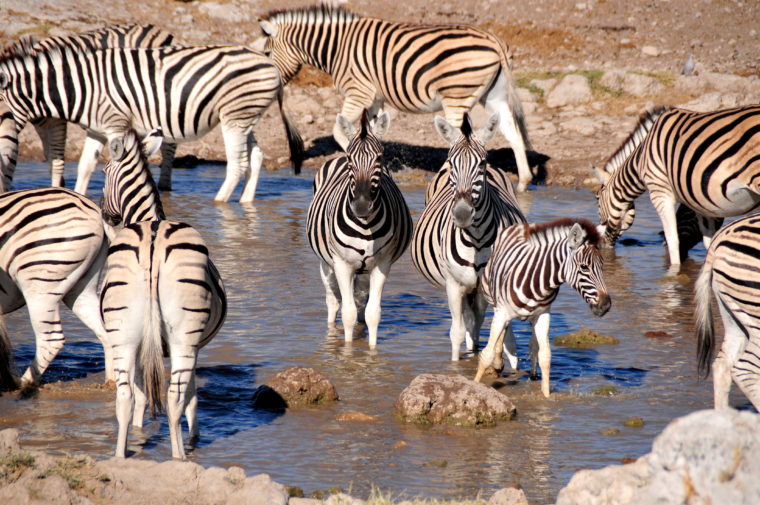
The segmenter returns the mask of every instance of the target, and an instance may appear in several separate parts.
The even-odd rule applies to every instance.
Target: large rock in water
[[[483,384],[460,376],[451,376],[432,374],[423,374],[416,377],[401,393],[396,403],[396,411],[404,421],[435,424],[444,423],[464,426],[493,425],[499,420],[512,418],[517,410],[506,396]]]
[[[584,470],[576,473],[565,488],[558,494],[556,505],[613,505],[656,504],[660,505],[681,504],[720,504],[743,505],[760,504],[760,415],[732,410],[699,411],[671,422],[653,443],[652,452],[627,465],[614,465],[598,470]]]
[[[299,367],[291,367],[264,381],[266,383],[255,390],[253,396],[254,407],[268,409],[282,409],[290,407],[336,401],[339,397],[332,383],[320,373],[313,368]]]

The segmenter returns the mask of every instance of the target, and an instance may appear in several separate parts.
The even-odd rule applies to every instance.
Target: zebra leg
[[[489,115],[499,113],[499,128],[513,150],[518,170],[518,184],[516,188],[518,192],[524,192],[533,179],[533,175],[527,159],[526,148],[526,141],[523,137],[521,130],[517,123],[514,112],[509,105],[507,97],[508,92],[506,87],[510,85],[502,72],[486,98],[484,105]]]
[[[244,188],[240,199],[240,203],[248,203],[254,201],[260,171],[263,161],[263,154],[260,148],[257,144],[252,132],[248,135],[249,155],[249,163],[248,168],[245,173],[246,174]]]
[[[338,310],[340,306],[340,301],[339,299],[340,293],[334,271],[325,261],[320,262],[320,273],[325,289],[326,294],[327,316],[328,337],[337,334],[336,323],[335,325]]]
[[[213,200],[225,202],[229,200],[231,195],[241,178],[249,168],[249,135],[250,127],[242,128],[234,124],[222,122],[221,127],[224,140],[227,159],[227,164],[225,180]]]
[[[200,438],[199,426],[197,420],[197,406],[198,402],[197,395],[197,390],[195,374],[193,374],[187,388],[186,396],[185,415],[188,427],[189,437],[189,443],[194,446]]]
[[[712,365],[713,377],[714,409],[729,409],[728,399],[731,386],[731,372],[745,349],[747,342],[744,329],[731,311],[725,306],[725,302],[719,298],[718,303],[725,332],[723,342],[720,350]]]
[[[43,145],[44,155],[50,166],[51,180],[51,186],[56,187],[61,187],[65,185],[64,180],[64,158],[67,130],[67,121],[55,118],[47,118],[38,124],[34,124],[35,129],[40,137]]]
[[[668,249],[671,266],[680,265],[681,261],[680,250],[675,207],[675,201],[671,196],[665,195],[659,193],[655,194],[650,194],[651,200],[661,220]]]
[[[756,409],[760,411],[760,346],[757,340],[750,338],[739,358],[732,368],[731,372],[733,379],[737,384]]]
[[[501,355],[501,348],[499,344],[507,324],[511,319],[508,314],[508,311],[502,308],[495,308],[491,324],[488,342],[485,347],[481,352],[479,358],[478,369],[474,380],[479,381],[482,377],[486,369],[493,365],[497,353]]]
[[[167,412],[172,449],[172,457],[185,460],[185,452],[182,438],[181,417],[185,410],[188,386],[193,380],[197,357],[197,347],[193,345],[170,344],[171,369],[171,376],[167,396]],[[178,334],[185,334],[182,330],[178,328]]]
[[[162,142],[160,149],[161,149],[162,159],[160,167],[160,174],[158,184],[158,189],[164,191],[172,191],[172,185],[171,181],[172,175],[171,171],[175,157],[177,145],[169,142]]]
[[[354,331],[357,320],[357,310],[354,298],[354,271],[351,266],[339,258],[334,258],[334,272],[341,296],[341,313],[344,330],[345,341],[350,343],[353,339]]]
[[[548,311],[541,314],[532,320],[532,324],[534,333],[538,347],[538,359],[541,372],[541,389],[543,394],[547,399],[550,395],[550,377],[551,355],[551,350],[548,336],[550,323],[550,314]]]
[[[469,339],[469,350],[474,353],[477,353],[479,349],[479,344],[480,330],[483,324],[487,307],[487,303],[484,297],[480,291],[478,291],[474,294],[474,298],[472,301],[472,326],[468,329]]]
[[[91,176],[94,171],[100,157],[106,138],[88,130],[84,145],[82,151],[77,170],[77,179],[75,187],[75,191],[81,194],[86,194]]]
[[[390,270],[391,266],[390,262],[382,262],[371,271],[370,278],[370,286],[369,297],[365,309],[365,320],[368,331],[369,345],[370,349],[376,348],[378,328],[381,316],[381,300],[383,288]]]
[[[45,297],[43,302],[32,299],[28,305],[28,309],[36,341],[36,351],[34,359],[23,375],[20,384],[22,389],[38,385],[40,378],[64,345],[65,339],[62,328],[60,315],[59,296]]]
[[[702,239],[705,249],[708,249],[714,235],[724,222],[724,218],[712,218],[699,215],[698,220],[699,227],[702,234]]]
[[[124,343],[120,345],[114,345],[114,361],[116,380],[116,399],[115,406],[118,428],[115,456],[125,458],[128,434],[133,411],[133,391],[135,380],[137,345],[133,343]],[[118,336],[115,340],[119,340]],[[139,342],[139,338],[135,341]]]
[[[451,315],[451,320],[450,337],[452,349],[451,358],[452,361],[458,361],[460,357],[460,349],[463,342],[465,341],[466,333],[464,318],[465,293],[462,285],[450,278],[446,278],[446,289],[448,302]]]
[[[504,334],[501,338],[503,339],[503,350],[513,371],[518,371],[518,362],[516,344],[516,339],[515,339],[511,323],[505,328]]]

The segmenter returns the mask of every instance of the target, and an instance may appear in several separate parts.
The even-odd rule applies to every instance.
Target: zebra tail
[[[14,372],[12,348],[10,342],[4,318],[0,313],[0,391],[11,391],[18,388],[18,384]]]
[[[710,375],[713,351],[715,343],[711,300],[712,268],[712,261],[708,254],[699,276],[695,284],[695,298],[696,300],[695,313],[697,344],[697,355],[698,373],[702,378],[706,378]]]
[[[301,167],[304,157],[304,146],[302,138],[294,123],[291,122],[283,106],[284,92],[281,86],[277,95],[278,104],[280,112],[285,128],[291,155],[291,160],[294,166],[294,172],[297,176],[301,171]]]
[[[532,146],[529,139],[526,120],[523,108],[517,92],[517,85],[511,70],[511,51],[500,38],[494,36],[502,49],[501,54],[501,60],[502,72],[504,73],[507,87],[507,100],[515,122],[523,139],[526,150],[532,150]]]
[[[163,410],[163,403],[161,392],[164,374],[164,366],[162,342],[162,321],[157,290],[158,280],[154,273],[149,279],[150,285],[150,296],[146,311],[146,327],[142,342],[140,354],[140,361],[143,373],[143,381],[147,402],[150,407],[151,415],[155,416]]]

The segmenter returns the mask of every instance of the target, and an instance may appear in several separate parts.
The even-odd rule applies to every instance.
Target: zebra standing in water
[[[485,268],[480,285],[486,301],[495,308],[488,343],[482,352],[475,380],[480,380],[485,370],[491,365],[500,370],[502,365],[501,350],[506,335],[507,356],[513,369],[517,368],[514,337],[511,328],[511,321],[516,318],[529,320],[533,328],[531,343],[531,376],[536,377],[536,354],[541,368],[542,392],[546,398],[550,395],[551,350],[549,341],[550,307],[557,295],[562,284],[566,283],[580,293],[595,315],[602,316],[609,310],[611,303],[602,274],[603,260],[598,248],[600,237],[592,222],[566,218],[543,224],[517,224],[501,230],[494,244],[492,254]]]
[[[695,286],[696,304],[695,308],[699,371],[709,376],[715,340],[710,291],[715,295],[725,332],[720,351],[712,364],[714,396],[714,408],[719,409],[728,408],[728,399],[732,378],[756,409],[760,410],[760,306],[758,302],[760,296],[760,215],[755,214],[738,220],[722,228],[715,236],[708,250],[702,270]]]
[[[481,102],[489,113],[500,115],[499,127],[514,151],[519,175],[518,191],[523,191],[533,179],[525,150],[530,148],[524,115],[512,74],[512,52],[502,41],[492,34],[478,28],[462,25],[416,25],[362,17],[340,8],[322,6],[272,12],[259,23],[265,35],[264,48],[276,63],[286,83],[296,74],[302,64],[312,65],[330,74],[336,86],[345,97],[340,114],[353,123],[358,120],[363,109],[368,108],[371,116],[376,115],[386,101],[401,112],[426,113],[442,109],[446,119],[456,128],[461,128],[463,115]],[[336,120],[333,132],[337,142],[345,150],[349,140]]]
[[[104,262],[107,246],[100,209],[87,198],[63,188],[44,188],[11,192],[0,195],[0,390],[14,389],[17,385],[12,370],[12,352],[2,316],[27,305],[36,342],[36,353],[32,362],[21,378],[20,387],[25,388],[37,385],[42,375],[63,346],[65,339],[60,318],[60,301],[64,302],[96,335],[104,346],[107,379],[111,378],[111,353],[102,324],[97,314],[98,300],[97,289],[98,275]]]
[[[607,242],[614,244],[620,234],[632,224],[634,217],[633,201],[647,189],[650,194],[650,198],[662,221],[672,266],[680,263],[679,242],[674,205],[678,202],[685,204],[701,216],[710,219],[700,219],[700,224],[707,246],[719,219],[744,214],[760,206],[760,188],[758,181],[760,170],[760,104],[705,113],[699,113],[676,108],[660,108],[643,115],[634,131],[610,160],[604,171],[596,171],[604,183],[598,194],[600,222]]]
[[[19,141],[16,125],[13,115],[5,102],[0,99],[0,193],[4,193],[10,190],[11,185],[17,162]]]
[[[38,40],[31,36],[23,37],[5,49],[0,57],[22,56],[36,51],[71,45],[86,51],[109,47],[159,47],[171,45],[174,41],[173,35],[153,25],[126,24],[124,25],[113,25],[74,35],[50,37]],[[56,187],[63,186],[64,157],[67,129],[66,121],[55,118],[44,118],[31,121],[41,140],[45,157],[50,162],[51,186]],[[3,181],[0,181],[0,193],[9,190],[17,155],[17,146],[0,143],[0,158],[12,158],[13,164],[3,164]],[[162,154],[161,175],[159,181],[159,189],[171,189],[171,168],[176,146],[170,143],[166,143],[161,146]],[[104,139],[92,131],[88,131],[80,160],[80,167],[86,166],[91,158],[98,158],[104,143]],[[75,191],[85,195],[87,187],[78,184]],[[7,106],[0,102],[0,116],[5,114]],[[0,124],[0,135],[11,130]],[[13,134],[17,135],[14,123],[8,125],[13,127]]]
[[[108,252],[101,295],[100,314],[113,349],[113,359],[117,385],[116,410],[118,425],[116,456],[125,457],[129,423],[141,427],[146,401],[154,414],[162,408],[161,388],[164,368],[162,346],[167,348],[171,363],[171,375],[167,397],[172,457],[185,459],[180,422],[181,415],[185,413],[192,442],[198,435],[195,372],[198,350],[207,344],[221,328],[227,309],[226,296],[220,275],[209,257],[207,248],[199,233],[188,224],[165,220],[159,196],[148,166],[147,155],[156,149],[162,138],[152,131],[145,154],[135,132],[131,130],[122,138],[115,138],[108,144],[112,159],[105,167],[106,180],[103,201],[103,217],[114,222],[123,222],[125,226],[114,238]]]
[[[73,46],[65,46],[0,59],[0,96],[8,103],[19,129],[28,121],[44,117],[53,117],[75,122],[110,139],[122,136],[131,126],[143,133],[159,127],[171,142],[191,140],[204,135],[220,123],[228,161],[226,178],[214,199],[227,202],[242,174],[247,179],[240,201],[249,202],[253,200],[263,155],[255,140],[253,127],[276,97],[282,106],[282,88],[279,72],[273,62],[261,54],[240,46],[216,46],[141,48],[137,49],[119,48],[85,51]],[[301,138],[281,107],[295,168],[299,171],[302,152]],[[95,164],[93,159],[78,176],[78,186],[86,187]]]
[[[526,221],[517,203],[512,185],[505,173],[486,165],[485,144],[493,134],[498,121],[496,115],[478,132],[472,132],[469,116],[464,114],[461,133],[443,118],[436,116],[436,128],[451,145],[446,163],[431,182],[427,191],[425,208],[416,226],[412,244],[412,259],[417,270],[432,284],[446,289],[452,320],[450,335],[452,349],[451,360],[458,361],[462,342],[466,340],[469,351],[477,352],[479,334],[486,308],[486,302],[478,287],[479,278],[491,252],[491,248],[499,230],[506,226]]]
[[[384,285],[392,265],[405,251],[411,239],[412,222],[409,210],[401,193],[389,174],[382,158],[383,148],[377,136],[382,136],[388,130],[390,119],[387,112],[380,115],[373,128],[370,128],[368,111],[362,113],[360,130],[355,132],[350,122],[340,115],[338,120],[347,137],[352,137],[345,154],[325,163],[315,176],[314,193],[307,215],[307,231],[310,245],[321,261],[320,270],[326,293],[328,327],[334,330],[337,311],[340,305],[345,338],[347,342],[352,340],[357,317],[355,298],[358,277],[369,275],[369,295],[364,312],[369,335],[369,348],[375,348],[381,312],[381,298]]]

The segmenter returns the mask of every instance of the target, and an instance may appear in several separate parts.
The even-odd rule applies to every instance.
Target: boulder
[[[553,108],[586,103],[592,100],[593,96],[588,80],[585,76],[577,74],[569,74],[562,78],[562,80],[547,94],[546,101],[547,106]]]
[[[728,409],[719,411],[707,410],[696,412],[671,422],[653,443],[652,452],[627,465],[614,465],[598,470],[583,470],[574,475],[567,486],[560,491],[556,501],[557,505],[627,505],[650,503],[664,505],[689,503],[694,504],[720,504],[747,505],[760,503],[760,415]]]
[[[518,487],[508,487],[498,490],[489,500],[487,505],[528,505],[528,500],[523,490]]]
[[[490,387],[461,376],[450,376],[434,374],[423,374],[416,377],[401,393],[396,403],[396,412],[404,421],[435,424],[444,423],[465,426],[473,426],[492,425],[503,419],[510,420],[515,414],[516,408],[506,396]]]
[[[254,408],[279,409],[303,405],[308,405],[336,401],[339,397],[332,383],[320,373],[313,368],[301,367],[291,367],[264,381],[266,383],[254,391],[253,400]]]
[[[621,92],[639,97],[655,96],[664,90],[664,86],[660,81],[653,77],[636,73],[632,73],[621,70],[612,70],[605,73],[600,79],[599,83],[604,86],[615,92]]]
[[[261,474],[256,476],[245,479],[240,488],[231,494],[226,501],[226,505],[287,505],[289,498],[287,490],[284,485],[274,482],[268,474]]]
[[[698,112],[705,112],[751,104],[757,104],[760,100],[760,95],[714,91],[703,95],[689,102],[677,106]]]

